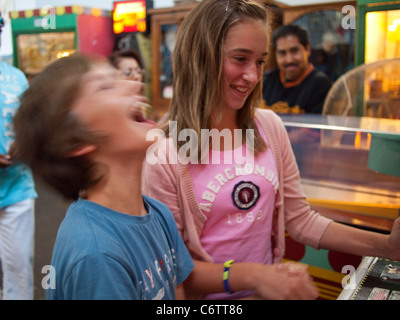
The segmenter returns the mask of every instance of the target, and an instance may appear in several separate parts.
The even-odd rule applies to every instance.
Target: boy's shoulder
[[[154,198],[149,197],[145,195],[143,195],[145,202],[152,206],[152,207],[157,209],[163,212],[164,213],[165,211],[169,211],[169,208],[162,202]]]
[[[97,241],[94,237],[93,230],[91,222],[88,218],[85,204],[78,200],[71,203],[68,209],[64,218],[61,223],[57,234],[56,245],[59,245],[65,249],[76,246],[80,243],[85,243],[85,251],[89,251],[92,250],[92,245]],[[87,254],[87,252],[82,254]]]
[[[171,224],[175,227],[175,221],[173,217],[173,215],[169,208],[162,202],[156,199],[143,195],[144,201],[149,205],[150,205],[153,210],[154,213],[166,223],[169,225]]]
[[[99,245],[104,242],[109,243],[105,238],[112,238],[118,229],[118,233],[127,231],[128,225],[133,226],[140,220],[139,226],[141,225],[142,219],[133,216],[129,216],[124,214],[110,211],[110,210],[90,201],[79,199],[71,204],[63,221],[60,227],[59,236],[63,236],[74,242],[84,241],[89,244],[94,244]],[[166,225],[170,229],[175,227],[175,221],[169,208],[163,203],[153,198],[143,196],[144,201],[148,207],[148,211],[152,213],[154,218],[160,221],[162,225]],[[99,231],[101,231],[102,237],[97,236]]]

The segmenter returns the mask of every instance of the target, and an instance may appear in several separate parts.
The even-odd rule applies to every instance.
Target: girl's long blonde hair
[[[177,132],[189,128],[194,130],[200,138],[202,129],[211,129],[211,117],[216,117],[217,122],[222,117],[223,95],[223,72],[222,68],[223,62],[223,45],[226,34],[232,26],[245,19],[255,19],[263,21],[267,26],[267,11],[263,5],[250,0],[202,0],[189,14],[184,20],[178,31],[176,43],[172,56],[173,86],[173,96],[168,115],[161,125],[165,132],[169,135],[169,121],[177,121]],[[266,145],[259,135],[254,119],[255,108],[260,105],[262,94],[262,81],[260,81],[237,114],[237,123],[241,130],[254,129],[254,149],[255,153],[265,150]],[[178,141],[178,148],[186,142]],[[246,141],[246,135],[242,135],[244,144]]]

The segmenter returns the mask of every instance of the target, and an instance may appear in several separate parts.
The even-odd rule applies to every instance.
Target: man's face
[[[285,79],[291,81],[295,81],[301,77],[307,69],[309,64],[308,60],[311,52],[310,46],[304,47],[299,41],[297,37],[293,35],[289,35],[278,39],[276,45],[276,58],[277,64],[280,70],[283,71]]]

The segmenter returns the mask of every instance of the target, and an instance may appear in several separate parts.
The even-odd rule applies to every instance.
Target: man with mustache
[[[321,113],[325,98],[332,84],[330,79],[323,73],[317,70],[309,61],[311,50],[307,32],[299,26],[293,25],[284,25],[279,28],[273,33],[272,40],[278,68],[269,72],[264,75],[263,86],[263,97],[265,104],[264,108],[271,109],[278,113]]]

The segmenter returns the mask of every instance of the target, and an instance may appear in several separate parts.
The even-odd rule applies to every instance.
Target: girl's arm
[[[318,291],[307,271],[307,266],[302,264],[289,262],[291,263],[265,265],[254,263],[233,263],[230,268],[229,275],[229,286],[232,291],[251,290],[255,291],[257,298],[270,299],[316,299],[318,296]],[[188,293],[217,293],[225,291],[223,283],[223,279],[224,265],[204,262],[200,261],[195,261],[195,266],[191,274],[184,283],[185,289]]]
[[[400,260],[400,217],[394,221],[391,234],[387,235],[363,230],[334,222],[330,223],[322,236],[319,247],[342,252],[364,256],[377,256],[387,258],[391,260]]]
[[[186,298],[184,287],[183,283],[180,284],[176,287],[175,292],[176,300],[185,300]]]

